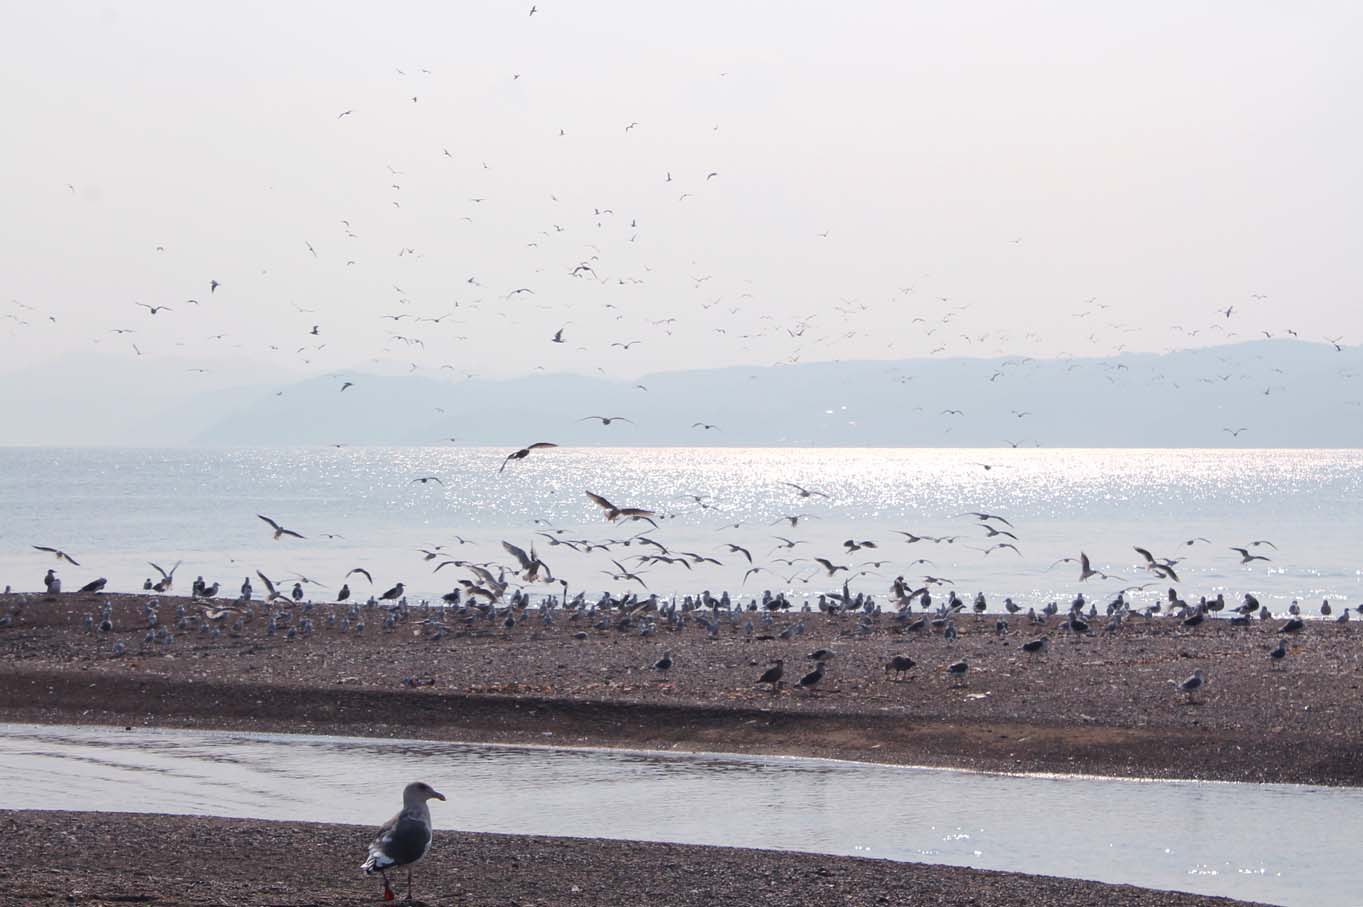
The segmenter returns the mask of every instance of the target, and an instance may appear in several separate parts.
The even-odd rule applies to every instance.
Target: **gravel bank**
[[[1076,881],[958,868],[804,854],[600,840],[489,835],[438,831],[429,856],[415,869],[415,896],[422,904],[467,907],[535,907],[539,905],[616,905],[829,907],[833,905],[970,905],[976,907],[1226,907],[1246,902]],[[135,904],[234,907],[382,904],[380,881],[357,872],[373,828],[115,813],[0,812],[0,833],[7,842],[7,857],[0,869],[0,904],[30,906]]]
[[[1173,621],[1131,622],[1114,636],[1065,637],[1052,622],[1050,653],[1027,656],[1019,644],[1045,631],[1020,627],[996,637],[992,620],[961,619],[955,642],[929,634],[896,634],[886,620],[869,635],[854,635],[854,621],[814,615],[778,616],[751,639],[727,630],[714,640],[697,627],[648,637],[559,619],[550,627],[533,617],[509,630],[486,623],[457,628],[433,642],[418,610],[386,632],[379,612],[369,610],[364,635],[326,626],[330,605],[313,608],[311,638],[269,637],[260,605],[238,635],[177,631],[173,644],[146,643],[145,596],[112,596],[114,631],[90,632],[82,622],[99,607],[93,596],[0,597],[0,609],[15,616],[0,633],[0,720],[246,729],[499,742],[526,742],[805,755],[980,769],[1363,785],[1363,650],[1359,624],[1309,623],[1280,671],[1267,658],[1277,622],[1235,628],[1222,619],[1185,631]],[[759,687],[753,682],[771,658],[784,658],[792,681],[809,669],[808,653],[820,647],[837,652],[817,692]],[[1204,668],[1211,682],[1191,705],[1167,682]],[[205,606],[187,599],[160,598],[160,622],[174,625],[177,604],[196,618]],[[893,653],[907,653],[919,664],[900,681],[882,669]],[[943,668],[962,657],[971,665],[966,685],[953,687]],[[803,616],[807,629],[801,638],[780,640],[780,630]],[[668,650],[675,666],[664,675],[649,666]]]

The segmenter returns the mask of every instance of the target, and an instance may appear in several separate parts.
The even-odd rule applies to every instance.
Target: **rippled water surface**
[[[803,759],[642,753],[275,735],[0,725],[1,808],[99,810],[217,815],[284,820],[378,824],[395,810],[403,783],[421,778],[451,798],[432,807],[437,827],[479,831],[650,840],[843,854],[1073,877],[1311,907],[1362,905],[1363,873],[1355,852],[1363,834],[1363,791],[1299,786],[1004,776]],[[357,862],[367,840],[356,838]]]
[[[699,449],[563,449],[540,451],[498,473],[505,450],[454,448],[147,450],[0,448],[0,583],[33,590],[52,561],[27,545],[63,546],[83,564],[59,569],[68,589],[102,574],[117,588],[139,587],[151,560],[167,566],[182,558],[182,590],[199,573],[233,591],[256,568],[278,578],[298,571],[321,582],[310,594],[326,597],[349,568],[365,564],[384,587],[400,579],[417,596],[449,591],[459,571],[451,567],[436,575],[416,549],[424,547],[465,560],[503,559],[501,539],[536,548],[557,574],[582,589],[620,588],[603,572],[641,552],[637,545],[583,556],[534,533],[553,526],[568,539],[625,539],[647,525],[609,525],[582,492],[588,488],[623,506],[644,506],[666,514],[653,536],[673,548],[716,557],[724,565],[646,566],[641,572],[650,589],[663,593],[739,587],[749,563],[723,543],[742,544],[767,571],[748,578],[744,591],[783,588],[815,593],[831,585],[812,564],[779,564],[772,556],[825,557],[852,568],[853,588],[881,593],[895,574],[947,576],[964,589],[1035,604],[1079,589],[1074,564],[1053,562],[1086,551],[1097,566],[1121,579],[1086,585],[1099,595],[1153,577],[1139,570],[1133,544],[1185,560],[1178,568],[1193,593],[1254,591],[1273,606],[1330,596],[1356,603],[1363,591],[1363,456],[1358,451]],[[962,510],[997,512],[1013,522],[1021,554],[1002,548],[986,555],[984,533]],[[272,515],[308,538],[273,542],[256,513]],[[1276,544],[1252,549],[1272,559],[1246,566],[1228,548],[1264,539]],[[960,537],[952,543],[906,543],[893,529]],[[879,547],[844,555],[843,540],[874,540]],[[783,482],[795,482],[829,495],[804,499]],[[794,550],[776,552],[778,534],[799,543]],[[445,483],[414,484],[411,479],[432,474]],[[797,528],[774,520],[805,513]]]

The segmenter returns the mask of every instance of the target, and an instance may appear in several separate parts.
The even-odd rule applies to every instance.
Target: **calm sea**
[[[1134,545],[1177,559],[1184,596],[1253,593],[1279,611],[1294,597],[1315,608],[1323,596],[1352,605],[1363,601],[1363,451],[751,449],[559,449],[538,452],[498,473],[505,450],[465,448],[184,449],[168,450],[0,448],[0,585],[39,590],[44,570],[56,565],[68,591],[97,576],[108,576],[111,590],[139,590],[153,560],[166,568],[180,560],[178,592],[200,574],[234,593],[244,576],[259,570],[280,581],[299,573],[321,582],[309,595],[328,598],[351,567],[368,567],[380,591],[401,579],[416,598],[447,592],[466,571],[425,560],[421,547],[463,561],[506,560],[500,541],[532,546],[572,590],[624,589],[606,573],[617,559],[660,594],[778,589],[809,596],[838,587],[850,572],[852,590],[883,594],[894,575],[948,577],[966,598],[981,589],[995,609],[1007,594],[1026,607],[1083,592],[1096,599],[1153,577],[1140,569]],[[590,489],[619,505],[651,508],[662,515],[650,536],[670,548],[717,558],[723,565],[644,565],[632,559],[657,550],[635,544],[585,554],[552,544],[536,530],[567,529],[562,539],[625,540],[650,527],[643,523],[609,525],[583,492]],[[1011,521],[1020,551],[982,549],[1007,537],[988,538],[968,510],[996,513]],[[1083,552],[1118,580],[1079,582],[1075,564],[1053,562]],[[772,558],[823,558],[853,568],[832,580],[813,563],[782,564]],[[268,514],[307,538],[275,541],[257,514]],[[741,585],[748,562],[724,544],[742,545],[766,569]],[[34,543],[64,548],[82,564],[76,568],[30,548]],[[1272,559],[1243,566],[1230,546],[1245,546]],[[957,538],[954,542],[907,542],[893,530]],[[845,553],[847,539],[875,542],[875,548]],[[802,498],[785,481],[828,494]],[[1159,583],[1137,597],[1151,600],[1164,590]],[[370,587],[358,576],[351,586],[363,597]],[[800,544],[778,552],[778,535]],[[797,527],[776,520],[804,514]],[[437,475],[444,484],[411,481]]]

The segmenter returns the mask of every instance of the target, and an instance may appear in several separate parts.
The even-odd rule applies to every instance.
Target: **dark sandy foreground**
[[[431,905],[604,905],[654,905],[658,907],[746,905],[971,905],[975,907],[1097,907],[1211,907],[1245,902],[1075,881],[968,869],[816,855],[631,842],[438,832],[429,855],[415,870],[416,899]],[[0,865],[0,905],[214,905],[228,907],[383,904],[381,883],[356,871],[373,829],[348,826],[271,823],[257,821],[102,813],[0,812],[0,838],[6,841],[6,858]]]
[[[12,615],[12,625],[0,630],[0,721],[169,726],[462,740],[805,755],[1007,771],[1077,772],[1129,776],[1360,785],[1363,777],[1363,625],[1314,621],[1296,638],[1283,670],[1272,669],[1266,652],[1277,641],[1278,620],[1239,628],[1217,619],[1189,632],[1172,621],[1132,621],[1116,634],[1068,638],[1055,625],[1045,632],[1016,619],[1008,636],[994,636],[992,619],[961,618],[959,639],[896,634],[887,619],[867,635],[854,635],[854,620],[783,614],[751,640],[728,630],[712,641],[697,627],[643,638],[636,631],[598,630],[560,615],[552,627],[533,617],[507,631],[487,621],[469,627],[449,618],[450,632],[434,642],[418,608],[388,632],[377,609],[362,612],[368,628],[359,636],[324,624],[331,605],[313,608],[314,635],[292,640],[265,633],[266,613],[259,604],[238,634],[200,631],[202,603],[164,597],[158,602],[161,623],[174,624],[177,603],[193,618],[171,644],[146,643],[145,595],[115,597],[112,633],[84,630],[82,620],[100,607],[94,596],[0,597],[0,612]],[[821,646],[837,652],[817,693],[759,687],[753,682],[770,659],[784,656],[791,681],[810,669],[806,654]],[[1210,684],[1191,705],[1168,684],[1204,668]],[[903,652],[920,662],[901,682],[882,670],[886,657]],[[1049,655],[1026,656],[1019,645],[1042,631],[1054,637]],[[943,668],[961,657],[971,665],[966,686],[951,686]],[[780,630],[803,616],[807,631],[799,639],[777,639]],[[649,667],[668,649],[676,665],[664,676]],[[404,677],[430,684],[405,687]]]

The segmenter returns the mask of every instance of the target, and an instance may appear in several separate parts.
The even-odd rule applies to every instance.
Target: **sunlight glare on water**
[[[1140,570],[1133,544],[1182,561],[1178,571],[1197,594],[1254,592],[1278,611],[1294,598],[1358,597],[1361,587],[1356,540],[1363,536],[1363,455],[1356,451],[755,449],[558,449],[539,451],[498,471],[506,451],[455,447],[132,450],[0,448],[0,581],[33,590],[50,563],[27,546],[52,543],[75,553],[83,567],[60,570],[68,585],[105,574],[114,588],[139,588],[148,561],[185,563],[180,576],[201,574],[230,588],[258,568],[277,578],[299,572],[322,581],[311,593],[325,596],[352,566],[368,565],[380,585],[403,579],[413,595],[434,596],[453,586],[455,567],[433,576],[418,547],[466,560],[505,560],[500,540],[535,548],[574,589],[616,588],[604,574],[613,558],[633,566],[639,545],[584,556],[535,532],[563,528],[562,539],[623,540],[650,528],[646,523],[608,524],[583,492],[590,489],[621,506],[646,507],[662,514],[653,537],[671,548],[716,557],[723,565],[639,567],[651,590],[664,594],[739,588],[749,564],[724,543],[741,544],[765,570],[741,586],[745,592],[782,588],[804,594],[835,588],[816,566],[772,563],[771,556],[822,557],[850,567],[853,589],[881,593],[896,574],[947,576],[963,590],[1033,605],[1078,591],[1074,565],[1054,562],[1086,551],[1098,568],[1122,578],[1102,588],[1090,583],[1090,596],[1154,578]],[[985,554],[985,534],[967,509],[1000,514],[1012,522],[1021,554],[1003,548]],[[256,513],[269,514],[308,539],[274,542]],[[1272,559],[1245,567],[1229,549],[1263,539],[1277,545],[1254,548]],[[956,539],[908,545],[893,529]],[[875,541],[878,547],[846,555],[841,544],[849,538]],[[795,550],[775,553],[777,535],[799,542]],[[802,498],[786,481],[827,495]],[[444,485],[411,481],[437,475]],[[802,515],[796,528],[780,518]]]

